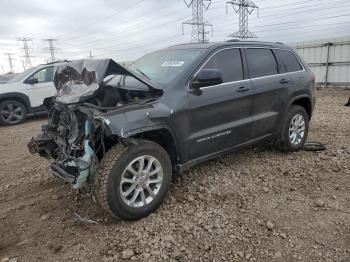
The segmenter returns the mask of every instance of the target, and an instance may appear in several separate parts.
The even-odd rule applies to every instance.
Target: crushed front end
[[[85,106],[79,105],[67,105],[60,103],[56,103],[50,108],[49,115],[48,124],[42,126],[41,132],[36,138],[32,138],[28,145],[29,150],[33,154],[37,153],[41,156],[46,158],[51,161],[51,168],[52,174],[72,184],[74,188],[79,188],[85,185],[89,178],[92,178],[97,169],[99,160],[99,154],[103,154],[103,141],[105,133],[104,126],[104,122],[94,118],[97,112]]]
[[[118,110],[130,106],[134,107],[154,100],[162,94],[161,90],[150,89],[147,83],[112,60],[77,60],[55,69],[54,81],[57,91],[57,96],[45,99],[44,104],[48,111],[48,123],[42,126],[40,134],[28,142],[28,149],[33,154],[37,154],[49,160],[52,174],[72,184],[73,188],[77,189],[83,187],[87,182],[92,181],[102,159],[109,145],[105,144],[122,142],[123,138],[116,136],[110,136],[111,132],[108,123],[103,116],[107,113],[118,114]]]

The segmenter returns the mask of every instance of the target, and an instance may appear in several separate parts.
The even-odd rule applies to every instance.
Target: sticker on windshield
[[[183,65],[184,63],[184,61],[164,61],[162,65],[161,66],[175,67],[179,67]]]

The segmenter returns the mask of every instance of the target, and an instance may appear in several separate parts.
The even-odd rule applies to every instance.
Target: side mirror
[[[26,82],[26,83],[31,85],[36,84],[38,83],[38,79],[36,78],[29,78],[31,79],[27,79]]]
[[[199,89],[199,88],[208,86],[217,85],[223,83],[223,80],[221,71],[217,69],[202,69],[193,80],[191,83],[191,88],[195,89]]]

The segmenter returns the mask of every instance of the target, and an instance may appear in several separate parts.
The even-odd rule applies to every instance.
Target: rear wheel
[[[125,147],[119,144],[110,149],[102,160],[97,175],[97,195],[98,201],[102,207],[113,215],[126,220],[136,220],[146,216],[158,208],[163,201],[170,186],[172,178],[172,169],[170,160],[165,150],[160,146],[153,142],[145,140],[137,140],[137,144]]]
[[[6,100],[0,103],[0,124],[5,125],[14,125],[22,123],[26,118],[27,111],[25,106],[20,102],[15,100]]]
[[[276,144],[279,149],[286,151],[296,151],[302,149],[307,137],[309,128],[309,117],[306,111],[303,107],[297,105],[293,105],[289,110],[286,117],[281,130],[280,136]]]

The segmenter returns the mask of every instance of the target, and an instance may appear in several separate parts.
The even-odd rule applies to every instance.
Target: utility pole
[[[249,0],[232,0],[225,3],[227,4],[231,4],[232,5],[235,12],[240,14],[239,15],[239,31],[228,36],[231,37],[237,37],[241,39],[252,38],[256,38],[257,36],[248,30],[248,16],[255,10],[253,9],[258,9],[258,7],[253,1]],[[226,12],[227,10],[227,5],[226,6]]]
[[[55,55],[55,51],[59,50],[57,49],[59,48],[54,47],[54,41],[57,41],[57,39],[53,39],[49,38],[51,39],[43,39],[43,41],[47,41],[49,43],[49,47],[48,48],[44,48],[43,51],[49,51],[51,55],[51,62],[55,62],[56,60]]]
[[[13,60],[14,60],[11,56],[14,54],[12,53],[6,53],[4,54],[8,56],[9,65],[10,69],[10,73],[14,73],[13,66]]]
[[[4,74],[4,67],[5,66],[1,65],[2,69],[2,74]]]
[[[185,0],[184,1],[187,7],[190,7],[192,4],[192,19],[182,23],[182,31],[184,34],[184,26],[185,24],[190,25],[192,25],[191,42],[201,42],[203,43],[208,41],[207,37],[206,36],[209,32],[205,30],[207,26],[212,28],[210,29],[213,30],[212,24],[209,23],[204,17],[204,10],[208,9],[211,3],[211,0],[191,0],[189,3]]]
[[[24,55],[25,61],[23,64],[25,65],[25,68],[33,67],[32,66],[30,58],[31,56],[29,54],[29,49],[28,42],[32,42],[32,39],[30,38],[23,37],[21,38],[17,38],[17,41],[21,41],[23,44]]]

